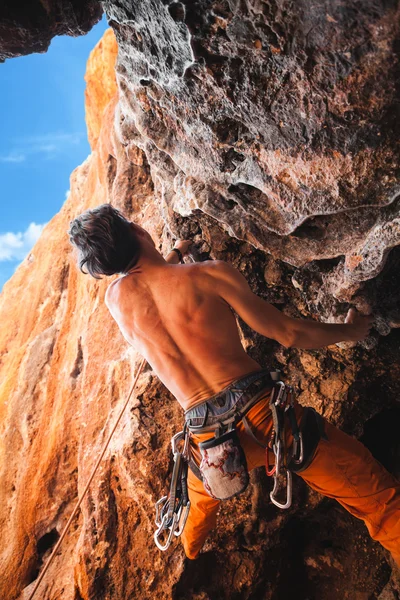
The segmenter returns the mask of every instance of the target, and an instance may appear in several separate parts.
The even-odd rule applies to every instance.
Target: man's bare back
[[[260,365],[246,354],[241,343],[235,317],[229,305],[218,292],[220,288],[218,262],[208,261],[203,263],[182,265],[162,264],[122,277],[112,283],[107,294],[107,303],[125,338],[150,364],[159,378],[173,394],[185,410],[216,393],[236,379],[247,373],[261,369]]]
[[[373,318],[360,315],[351,308],[344,324],[328,324],[288,317],[252,292],[243,276],[232,266],[222,261],[207,261],[202,263],[181,265],[168,264],[155,249],[153,243],[147,245],[148,253],[131,273],[113,282],[107,290],[106,303],[125,338],[150,364],[159,378],[173,394],[185,410],[215,394],[236,379],[262,367],[246,354],[242,346],[233,310],[253,329],[264,336],[274,339],[286,347],[316,348],[342,341],[356,341],[366,337]]]

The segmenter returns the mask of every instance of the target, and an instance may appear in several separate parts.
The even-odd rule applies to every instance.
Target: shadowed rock
[[[9,58],[29,54],[35,52],[46,52],[53,37],[59,35],[66,35],[77,36],[86,34],[101,17],[102,9],[98,0],[52,0],[48,2],[43,2],[39,0],[29,0],[22,3],[11,0],[3,0],[0,7],[0,63]]]

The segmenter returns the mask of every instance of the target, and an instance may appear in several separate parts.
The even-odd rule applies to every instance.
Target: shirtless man
[[[245,352],[241,344],[234,312],[258,333],[277,341],[286,347],[305,348],[319,348],[342,341],[356,342],[365,339],[371,326],[372,317],[361,315],[351,308],[343,324],[325,324],[314,321],[290,318],[251,292],[245,278],[233,267],[222,261],[208,261],[201,263],[178,264],[190,245],[190,241],[179,241],[165,260],[158,251],[150,235],[138,225],[131,222],[109,204],[85,212],[71,223],[70,240],[80,250],[80,269],[94,276],[124,274],[111,283],[106,292],[105,302],[125,338],[148,362],[159,378],[175,397],[187,414],[201,415],[207,400],[234,382],[236,387],[257,377],[263,368]],[[370,454],[361,444],[325,421],[325,436],[320,441],[311,463],[300,475],[310,486],[327,496],[335,498],[351,513],[364,520],[370,534],[392,553],[396,561],[400,564],[400,485]],[[219,501],[207,494],[201,481],[189,470],[188,484],[191,508],[182,539],[186,555],[193,559],[197,557],[208,533],[215,524]],[[248,418],[258,439],[265,439],[271,430],[271,417],[268,401],[270,390],[266,390],[265,396],[249,414]],[[239,436],[250,469],[264,464],[264,453],[239,425]]]

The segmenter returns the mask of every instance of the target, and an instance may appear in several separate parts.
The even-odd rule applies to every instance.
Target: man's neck
[[[139,256],[138,260],[135,266],[130,269],[127,274],[135,273],[151,270],[149,269],[159,268],[167,265],[166,261],[160,253],[154,248],[150,247],[143,249]]]

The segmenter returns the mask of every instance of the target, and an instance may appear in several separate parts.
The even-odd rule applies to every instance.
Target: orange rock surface
[[[151,180],[144,164],[141,150],[127,160],[115,141],[113,126],[116,98],[114,67],[117,46],[112,31],[108,31],[93,51],[88,62],[86,103],[89,137],[94,151],[71,176],[71,193],[63,208],[47,225],[35,247],[6,284],[0,297],[0,354],[0,420],[2,432],[0,442],[0,598],[9,600],[28,597],[40,569],[63,529],[95,462],[105,435],[130,386],[137,357],[128,347],[109,315],[102,299],[109,281],[94,282],[77,270],[67,233],[70,221],[86,208],[117,199],[116,204],[126,210],[133,195],[139,190],[142,197],[141,209],[154,224],[148,226],[155,234],[159,218],[152,206]],[[84,504],[83,513],[78,516],[47,576],[37,593],[37,598],[59,598],[63,590],[63,598],[92,597],[93,582],[106,562],[105,557],[118,540],[117,528],[125,536],[127,527],[133,531],[139,521],[143,520],[142,509],[136,507],[143,490],[128,492],[143,472],[147,478],[148,464],[126,462],[118,485],[111,473],[114,467],[110,459],[124,460],[120,454],[124,447],[126,453],[138,435],[139,416],[128,410]],[[112,520],[104,529],[98,520],[110,501],[121,493],[130,504],[129,513],[116,525],[117,514],[112,511],[105,517]],[[169,441],[167,437],[160,460],[166,473]],[[148,385],[151,376],[148,372],[140,379],[139,388]],[[157,499],[149,487],[146,491],[152,502]],[[94,545],[87,540],[97,528]],[[96,517],[92,512],[93,501],[100,512]],[[152,513],[146,515],[150,534]],[[92,563],[95,572],[87,572],[87,563]],[[141,444],[144,449],[150,442],[145,436]],[[136,556],[136,569],[141,560]]]
[[[117,85],[115,77],[115,63],[117,56],[118,49],[114,33],[112,29],[108,29],[104,34],[100,41],[92,52],[88,61],[85,77],[87,85],[85,92],[86,122],[89,142],[92,149],[95,148],[99,137],[103,119],[103,114],[110,101],[117,94]]]

